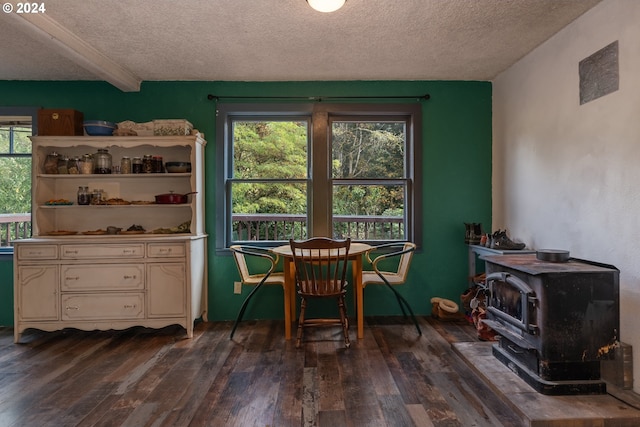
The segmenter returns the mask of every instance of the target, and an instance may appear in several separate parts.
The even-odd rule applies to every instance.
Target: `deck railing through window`
[[[233,226],[233,241],[254,241],[300,239],[308,238],[306,219],[306,215],[280,214],[234,214],[232,218]],[[344,216],[334,216],[334,238],[341,238],[350,237],[355,240],[401,240],[405,239],[404,222],[402,217],[392,216],[342,215]]]
[[[233,218],[233,241],[258,241],[273,240],[304,239],[308,238],[306,219],[306,215],[278,214],[235,214]],[[404,240],[404,226],[402,217],[392,216],[349,216],[334,216],[334,238],[341,238],[351,237],[356,240]],[[13,240],[31,237],[31,213],[22,214],[0,214],[0,247],[10,247]]]
[[[31,213],[24,213],[22,214],[0,214],[0,247],[8,247],[12,246],[12,240],[27,238],[31,237]]]

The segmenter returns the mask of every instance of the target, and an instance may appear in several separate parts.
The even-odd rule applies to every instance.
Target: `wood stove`
[[[488,293],[487,305],[488,319],[484,321],[500,335],[498,343],[493,346],[493,355],[541,393],[552,395],[583,394],[602,394],[606,392],[606,385],[600,377],[600,360],[612,357],[615,346],[619,344],[619,271],[613,266],[572,258],[565,262],[550,262],[537,259],[535,254],[517,255],[485,256]]]

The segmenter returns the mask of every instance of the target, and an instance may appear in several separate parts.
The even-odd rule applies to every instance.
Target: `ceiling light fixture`
[[[307,3],[314,9],[321,12],[333,12],[341,8],[345,4],[346,0],[307,0]]]

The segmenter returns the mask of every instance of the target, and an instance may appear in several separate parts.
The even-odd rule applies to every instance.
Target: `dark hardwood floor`
[[[322,427],[359,426],[521,426],[521,420],[489,390],[452,351],[450,342],[475,340],[474,329],[463,322],[439,322],[427,317],[420,318],[423,335],[418,338],[414,325],[403,318],[366,318],[365,339],[357,341],[352,323],[352,344],[350,349],[344,349],[339,328],[325,328],[311,331],[302,349],[296,349],[294,342],[285,342],[283,321],[245,321],[239,327],[232,342],[228,339],[232,322],[201,323],[196,325],[194,339],[187,339],[183,329],[176,327],[154,330],[135,328],[123,331],[91,332],[68,330],[51,333],[27,331],[19,345],[13,344],[13,330],[0,327],[0,426],[243,426],[318,426]]]

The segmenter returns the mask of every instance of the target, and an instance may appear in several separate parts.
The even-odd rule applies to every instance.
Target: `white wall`
[[[621,340],[632,345],[634,354],[634,390],[640,393],[640,0],[604,0],[495,79],[493,86],[493,229],[507,228],[511,237],[525,242],[533,249],[549,248],[570,250],[572,256],[612,264],[621,271]],[[619,40],[620,90],[583,105],[579,103],[578,62],[617,40]]]

